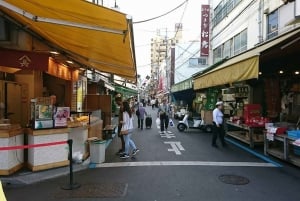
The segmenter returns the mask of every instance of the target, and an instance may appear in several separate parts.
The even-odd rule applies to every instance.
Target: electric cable
[[[185,1],[176,7],[169,11],[161,15],[148,19],[139,21],[133,22],[133,24],[138,24],[147,22],[158,19],[159,18],[163,17],[175,11],[181,7],[189,1],[187,0],[185,0]]]

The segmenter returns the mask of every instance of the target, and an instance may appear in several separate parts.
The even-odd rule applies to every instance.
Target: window
[[[278,10],[275,11],[268,15],[268,20],[267,37],[268,39],[272,38],[278,35]]]
[[[215,26],[220,23],[223,19],[225,17],[242,1],[240,0],[222,0],[216,8],[215,7],[214,12],[213,25]]]
[[[231,48],[232,44],[232,40],[231,39],[229,40],[224,43],[223,54],[223,58],[230,57],[232,56],[232,46]]]
[[[207,58],[198,58],[198,63],[201,65],[207,65]]]
[[[222,58],[222,53],[223,45],[222,45],[218,47],[213,51],[213,62],[216,63],[220,61],[221,59],[222,61],[223,56]]]
[[[234,55],[240,54],[242,52],[246,50],[247,50],[247,29],[238,34],[234,37]]]
[[[201,65],[207,65],[207,58],[201,57],[199,58],[190,58],[189,61],[189,67],[197,67]]]

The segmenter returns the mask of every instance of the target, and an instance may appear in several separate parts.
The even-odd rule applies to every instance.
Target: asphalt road
[[[151,129],[135,130],[133,138],[140,151],[135,158],[121,159],[115,154],[121,144],[116,136],[106,151],[106,162],[102,164],[92,165],[92,168],[75,173],[75,180],[82,185],[80,189],[69,191],[61,190],[61,186],[67,183],[68,177],[61,177],[35,184],[17,187],[5,187],[4,190],[8,201],[74,200],[79,201],[87,200],[116,201],[239,201],[300,201],[300,168],[276,160],[284,167],[278,167],[272,163],[263,160],[229,143],[226,148],[211,148],[211,134],[203,133],[197,130],[183,133],[179,133],[176,128],[171,128],[172,134],[164,137],[159,134],[155,124],[156,112],[147,107],[147,111],[152,113],[153,125]],[[244,177],[240,180],[226,180],[239,183],[245,182],[245,185],[237,185],[227,184],[220,180],[221,175],[230,175]]]

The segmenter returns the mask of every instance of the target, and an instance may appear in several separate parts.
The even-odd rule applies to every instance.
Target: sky
[[[175,11],[165,16],[152,21],[142,23],[134,24],[134,35],[137,69],[138,74],[140,74],[142,78],[150,74],[151,52],[151,38],[155,37],[157,30],[160,29],[161,35],[167,34],[168,37],[174,37],[175,33],[174,31],[175,23],[183,23],[183,41],[200,40],[201,6],[203,4],[207,4],[208,0],[189,0],[186,4],[179,8]],[[145,20],[161,15],[173,9],[183,3],[186,0],[116,0],[117,5],[120,7],[120,11],[132,16],[133,22]],[[114,6],[115,0],[104,0],[104,5],[110,7]]]

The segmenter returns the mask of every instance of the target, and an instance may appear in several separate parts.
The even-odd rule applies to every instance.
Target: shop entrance
[[[5,94],[5,106],[4,117],[8,119],[10,119],[11,123],[16,123],[20,124],[21,122],[21,112],[22,108],[21,103],[21,85],[17,83],[9,82],[5,82],[5,86],[4,90]]]

